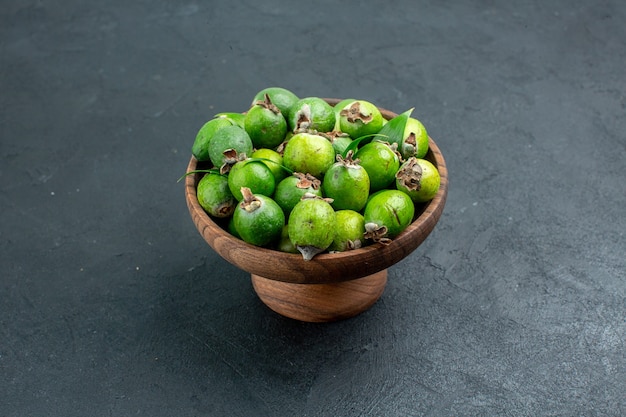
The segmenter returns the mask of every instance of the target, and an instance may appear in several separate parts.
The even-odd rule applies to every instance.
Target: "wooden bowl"
[[[370,308],[382,294],[387,282],[387,269],[413,252],[433,230],[443,211],[448,189],[448,174],[443,156],[434,141],[429,137],[429,151],[425,158],[432,162],[438,169],[441,179],[439,191],[431,201],[417,206],[414,221],[388,245],[377,243],[359,249],[338,253],[319,254],[309,261],[305,261],[300,254],[287,253],[251,245],[231,235],[224,224],[220,224],[206,213],[198,203],[196,187],[203,174],[191,174],[186,177],[185,186],[186,200],[192,220],[202,237],[219,255],[232,264],[250,273],[254,290],[262,301],[271,309],[284,316],[307,322],[328,322],[352,317]],[[198,162],[192,155],[186,172],[211,167]],[[398,114],[381,108],[382,115],[389,120]],[[341,100],[325,99],[333,106]]]

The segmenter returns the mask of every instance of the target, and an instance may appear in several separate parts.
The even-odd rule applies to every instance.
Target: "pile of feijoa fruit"
[[[352,250],[374,243],[387,244],[413,221],[417,206],[432,199],[440,187],[440,177],[437,168],[425,158],[429,145],[427,132],[423,124],[411,115],[411,109],[387,121],[375,105],[365,100],[345,99],[333,106],[319,97],[300,98],[285,88],[271,87],[256,93],[248,110],[241,113],[220,113],[200,127],[191,151],[198,162],[198,172],[203,174],[197,185],[197,201],[211,217],[220,221],[231,234],[251,244],[291,253],[301,253],[306,261],[320,253]]]

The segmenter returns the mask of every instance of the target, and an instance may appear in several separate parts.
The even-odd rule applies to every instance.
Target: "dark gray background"
[[[0,416],[346,416],[559,415],[614,416],[626,414],[626,260],[626,116],[626,3],[619,1],[423,1],[301,2],[279,1],[200,2],[156,1],[8,1],[0,9]],[[256,91],[269,86],[287,87],[300,96],[363,98],[398,113],[413,107],[447,158],[451,185],[445,211],[435,231],[417,251],[389,270],[389,283],[379,303],[357,318],[331,324],[307,324],[280,317],[264,306],[253,292],[248,275],[222,260],[204,243],[189,218],[179,177],[184,173],[197,129],[218,111],[245,111]]]

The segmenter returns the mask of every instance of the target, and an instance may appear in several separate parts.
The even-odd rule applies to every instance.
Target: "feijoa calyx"
[[[269,197],[258,194],[253,194],[249,188],[242,187],[241,192],[244,198],[237,205],[233,215],[233,224],[241,239],[248,243],[258,246],[268,246],[276,242],[280,239],[283,228],[285,224],[285,218],[281,208]]]

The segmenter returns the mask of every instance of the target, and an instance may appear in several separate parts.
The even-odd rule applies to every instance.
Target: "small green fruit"
[[[224,119],[225,119],[231,122],[231,124],[237,125],[242,128],[244,128],[245,116],[246,115],[242,113],[224,112],[223,113],[219,113],[215,115],[215,118]]]
[[[253,150],[253,144],[247,132],[242,128],[236,125],[232,125],[219,129],[213,136],[209,144],[208,150],[210,159],[214,166],[220,169],[222,173],[228,172],[229,167],[239,160],[251,154]]]
[[[420,158],[424,158],[429,148],[428,135],[424,125],[417,119],[409,117],[406,123],[402,142],[400,146],[400,151],[404,159],[407,159],[413,156]]]
[[[250,137],[255,148],[275,148],[283,141],[287,132],[287,123],[280,110],[277,106],[273,104],[268,94],[266,94],[264,100],[259,100],[250,108],[245,117],[244,125],[246,131]]]
[[[316,255],[324,251],[330,246],[334,239],[334,235],[336,227],[336,217],[335,212],[330,204],[323,199],[317,198],[305,198],[296,204],[291,213],[288,224],[288,230],[289,238],[301,253],[304,260],[310,260]]]
[[[207,121],[198,132],[192,147],[192,153],[198,161],[206,161],[210,160],[209,153],[209,144],[215,133],[222,128],[234,125],[227,119],[218,118]]]
[[[200,206],[210,215],[217,218],[225,218],[230,217],[233,213],[237,202],[230,190],[228,186],[228,180],[226,176],[212,173],[208,173],[199,180],[197,187],[197,196]]]
[[[251,158],[261,159],[264,164],[268,167],[274,176],[276,184],[277,184],[288,175],[287,171],[282,167],[283,163],[283,159],[282,155],[273,149],[262,148],[256,150],[251,154]]]
[[[388,188],[394,182],[396,173],[400,165],[399,157],[392,146],[385,142],[375,140],[365,145],[358,150],[354,158],[360,159],[360,165],[367,171],[370,181],[370,192],[374,192],[380,190]]]
[[[298,133],[291,137],[284,147],[283,156],[284,165],[293,172],[297,172],[308,173],[320,179],[335,161],[335,152],[332,145],[329,140],[319,135],[307,133]]]
[[[391,239],[399,234],[411,224],[415,212],[415,208],[413,202],[407,194],[400,190],[383,190],[370,198],[364,210],[364,217],[366,232],[365,237],[381,243],[389,243]]]
[[[269,197],[263,195],[253,194],[247,187],[242,187],[241,193],[244,196],[241,202],[236,207],[233,217],[233,223],[235,228],[240,236],[245,242],[258,246],[267,246],[278,241],[280,238],[285,222],[284,214],[278,205]]]
[[[263,162],[247,159],[235,163],[230,170],[228,177],[228,185],[233,195],[238,201],[242,200],[243,196],[241,192],[241,187],[246,187],[251,190],[253,194],[261,194],[267,196],[272,196],[275,189],[275,179],[270,169]]]
[[[365,224],[363,215],[353,210],[340,210],[336,212],[336,224],[335,235],[332,244],[329,246],[328,251],[335,251],[339,252],[361,248],[365,243],[364,235],[365,229]]]
[[[253,105],[260,100],[264,100],[267,94],[270,98],[272,103],[274,103],[280,110],[285,119],[288,117],[291,108],[299,99],[292,91],[279,87],[269,87],[258,92],[255,96],[251,104]]]
[[[337,162],[331,166],[325,174],[323,180],[322,185],[323,195],[334,200],[331,204],[335,210],[348,210],[361,211],[367,202],[370,186],[370,181],[367,172],[363,167],[359,165],[359,160],[353,160],[351,150],[345,159],[337,154]]]
[[[412,157],[403,163],[396,175],[396,185],[397,189],[406,193],[411,198],[413,202],[418,203],[430,201],[438,192],[440,185],[440,175],[436,167],[428,160]]]
[[[300,253],[295,246],[289,238],[288,229],[288,225],[284,225],[279,242],[277,244],[276,249],[282,252],[291,253]]]
[[[305,130],[313,130],[319,132],[329,132],[333,130],[336,122],[335,113],[333,107],[321,98],[315,97],[305,97],[297,101],[291,109],[288,118],[289,128],[294,132]]]
[[[294,207],[305,195],[322,196],[321,184],[320,180],[309,174],[295,173],[292,175],[282,180],[276,187],[274,195],[274,199],[284,211],[287,218]]]
[[[340,117],[339,123],[341,131],[347,133],[354,139],[378,133],[382,127],[384,119],[379,109],[373,104],[364,100],[355,100],[344,106],[339,113]]]

